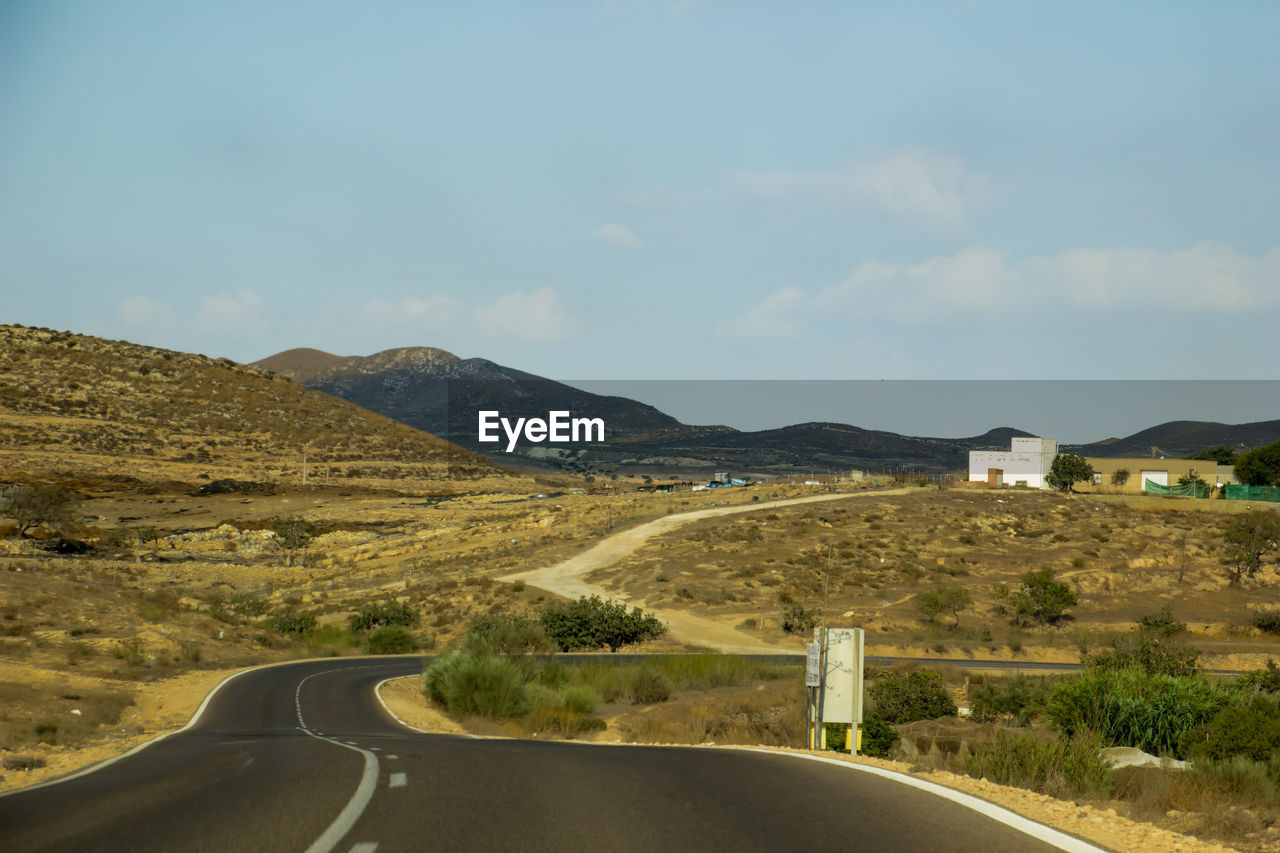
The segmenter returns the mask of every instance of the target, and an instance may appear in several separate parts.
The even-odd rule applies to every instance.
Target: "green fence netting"
[[[1276,487],[1241,485],[1229,485],[1223,487],[1224,497],[1229,500],[1243,500],[1280,502],[1280,487]]]
[[[1154,495],[1166,495],[1187,496],[1201,498],[1208,498],[1211,490],[1209,485],[1205,483],[1190,483],[1183,485],[1165,486],[1148,479],[1145,482],[1145,492]]]

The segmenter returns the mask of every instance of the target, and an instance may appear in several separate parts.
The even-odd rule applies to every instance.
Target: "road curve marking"
[[[341,670],[335,668],[311,674],[300,680],[295,691],[295,707],[301,731],[311,737],[360,753],[364,759],[362,777],[349,801],[339,814],[320,836],[307,849],[306,853],[330,853],[352,828],[370,802],[376,789],[379,773],[378,757],[372,752],[351,744],[317,734],[307,727],[302,712],[300,695],[303,685],[312,678]]]
[[[407,773],[401,772],[390,774],[389,783],[389,788],[405,787],[407,784]]]
[[[864,772],[919,789],[951,801],[977,812],[984,816],[1022,832],[1068,853],[1108,853],[1105,849],[980,798],[939,784],[894,771],[844,760],[796,752],[761,749],[754,747],[726,747],[722,748],[815,761]]]

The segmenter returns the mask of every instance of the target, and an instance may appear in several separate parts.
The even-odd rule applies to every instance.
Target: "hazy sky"
[[[403,345],[432,345],[558,378],[1276,378],[1280,352],[1280,6],[1267,2],[1076,3],[429,2],[0,1],[0,319],[250,360],[299,345],[355,355]]]

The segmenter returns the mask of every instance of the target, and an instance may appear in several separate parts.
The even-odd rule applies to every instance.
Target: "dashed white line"
[[[300,729],[309,736],[358,752],[364,757],[364,766],[360,782],[347,804],[319,838],[307,849],[306,853],[330,853],[353,827],[373,797],[379,775],[379,766],[377,757],[374,753],[356,746],[354,742],[344,743],[338,740],[318,735],[306,726],[301,707],[301,693],[303,685],[310,679],[337,670],[327,670],[307,676],[299,682],[295,692],[295,706]]]
[[[377,850],[378,842],[361,842],[354,845],[348,853],[373,853]]]
[[[403,787],[407,785],[407,773],[391,773],[390,778],[389,787],[392,788]]]
[[[398,760],[399,756],[393,754],[389,754],[385,756],[385,757],[390,760]]]

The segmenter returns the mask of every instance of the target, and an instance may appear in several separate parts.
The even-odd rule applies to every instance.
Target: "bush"
[[[431,698],[441,704],[452,714],[460,716],[470,715],[501,719],[522,716],[530,710],[530,696],[528,686],[520,671],[512,662],[500,657],[476,657],[459,650],[451,653],[429,667],[425,675],[426,689]]]
[[[420,622],[420,615],[406,603],[390,600],[385,602],[364,604],[359,613],[351,615],[349,622],[352,631],[365,631],[388,625],[400,625],[406,627],[414,627]]]
[[[1280,514],[1269,510],[1254,510],[1240,514],[1223,532],[1224,563],[1228,568],[1228,575],[1233,585],[1239,584],[1242,578],[1253,577],[1260,569],[1264,558],[1272,551],[1280,547]]]
[[[860,753],[867,756],[883,758],[887,757],[892,744],[900,737],[899,732],[883,719],[875,714],[864,717],[861,725],[862,737]]]
[[[1189,676],[1196,673],[1199,654],[1197,649],[1168,641],[1145,630],[1140,630],[1113,637],[1111,649],[1084,656],[1083,661],[1086,668],[1117,670],[1136,668],[1152,674],[1163,674],[1173,676]]]
[[[971,709],[971,718],[978,722],[1009,721],[1019,725],[1026,725],[1035,717],[1044,713],[1055,679],[1017,675],[1010,678],[992,679],[974,694]]]
[[[1083,675],[1060,684],[1052,693],[1047,708],[1050,717],[1064,735],[1071,737],[1095,731],[1106,746],[1135,747],[1156,755],[1171,753],[1185,757],[1181,744],[1187,732],[1210,721],[1230,700],[1227,692],[1198,677],[1180,677],[1149,673],[1137,668],[1124,670],[1091,669]]]
[[[315,628],[317,624],[317,616],[313,613],[302,611],[291,612],[276,614],[268,620],[268,624],[281,633],[292,634],[302,634]]]
[[[1255,694],[1242,702],[1225,707],[1210,721],[1187,732],[1179,746],[1184,753],[1216,761],[1239,756],[1262,762],[1280,754],[1280,697],[1267,694]]]
[[[403,625],[386,625],[375,630],[370,636],[366,646],[366,653],[371,654],[402,654],[415,651],[420,647],[418,642]]]
[[[1189,629],[1186,623],[1177,621],[1174,617],[1169,606],[1165,605],[1157,613],[1140,616],[1136,621],[1140,630],[1158,637],[1169,638],[1187,633]]]
[[[672,690],[671,684],[661,673],[649,668],[643,668],[636,675],[631,687],[631,694],[632,704],[639,705],[655,704],[667,701],[670,697]]]
[[[874,679],[867,693],[875,706],[875,715],[889,723],[902,723],[955,715],[958,709],[938,674],[926,671],[916,671],[908,673],[888,672]]]
[[[1088,736],[1046,742],[1027,736],[1017,737],[1001,730],[993,741],[976,744],[966,759],[967,772],[974,778],[985,778],[1000,784],[1024,788],[1060,798],[1089,799],[1104,799],[1110,797],[1114,784],[1114,773],[1109,764],[1099,754],[1100,745],[1096,738]]]
[[[1015,593],[1001,584],[995,588],[996,596],[1012,606],[1014,623],[1020,625],[1035,623],[1054,626],[1067,617],[1066,609],[1078,604],[1078,599],[1067,583],[1055,581],[1052,569],[1046,568],[1021,574],[1022,588]]]
[[[548,638],[541,622],[527,615],[503,612],[479,617],[471,622],[464,641],[464,647],[473,654],[523,655],[533,653],[551,653],[557,648]]]
[[[1234,687],[1243,692],[1259,692],[1275,694],[1280,694],[1280,668],[1274,659],[1268,659],[1265,669],[1248,671],[1242,674],[1236,681]]]
[[[782,613],[780,623],[785,634],[806,635],[811,633],[817,622],[818,615],[816,610],[807,609],[798,603],[791,603]]]
[[[1260,610],[1254,613],[1252,621],[1254,627],[1263,632],[1273,634],[1280,635],[1280,610]]]
[[[629,612],[623,603],[611,600],[607,601],[593,594],[562,605],[555,605],[542,612],[541,620],[546,636],[563,651],[608,647],[612,653],[624,646],[639,643],[659,637],[667,631],[667,626],[654,616],[634,606]]]
[[[43,525],[55,530],[60,529],[68,525],[75,519],[80,500],[78,495],[55,485],[37,486],[14,486],[0,493],[0,514],[13,518],[17,522],[19,535],[23,537],[30,528]]]

